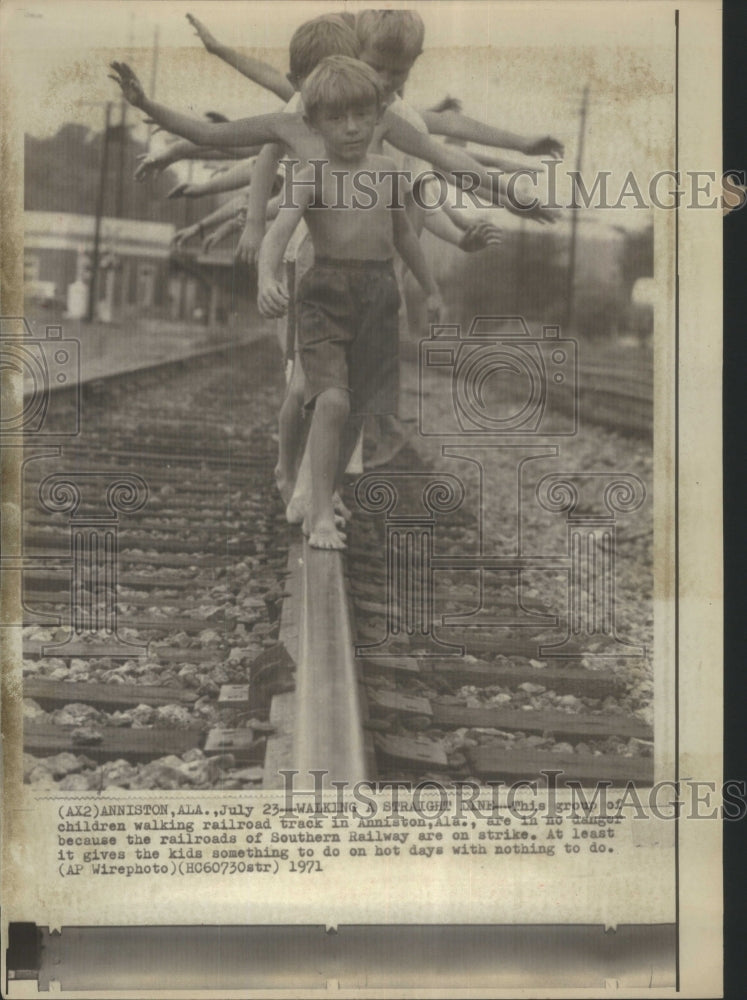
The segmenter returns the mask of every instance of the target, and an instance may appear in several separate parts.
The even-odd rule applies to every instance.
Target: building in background
[[[216,208],[221,202],[215,198],[168,200],[165,194],[180,180],[172,170],[139,185],[133,180],[137,155],[146,149],[118,127],[109,128],[109,149],[100,232],[94,318],[111,324],[145,318],[216,325],[245,321],[255,313],[256,279],[245,266],[235,267],[230,249],[215,249],[209,256],[201,253],[196,243],[178,254],[171,248],[175,231]],[[101,175],[103,133],[93,133],[84,126],[68,123],[52,138],[39,140],[27,135],[25,151],[25,217],[24,272],[27,309],[32,314],[40,312],[57,317],[81,318],[87,314],[93,255],[96,205]]]
[[[227,323],[232,314],[242,314],[256,289],[246,267],[235,270],[231,250],[215,250],[208,256],[197,251],[175,254],[171,245],[176,226],[170,223],[103,217],[101,225],[99,272],[96,288],[96,318],[104,322],[120,322],[138,317],[201,322],[211,325]],[[26,297],[33,309],[44,309],[73,318],[86,316],[92,263],[95,219],[92,215],[26,210],[25,215],[24,265]]]

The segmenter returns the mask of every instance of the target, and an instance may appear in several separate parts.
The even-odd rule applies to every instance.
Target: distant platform
[[[54,363],[55,370],[62,378],[49,378],[50,388],[67,388],[186,359],[217,350],[262,339],[273,334],[272,325],[265,321],[249,321],[245,327],[223,325],[210,328],[202,324],[178,322],[148,318],[112,323],[95,322],[87,323],[77,319],[58,318],[37,313],[26,317],[28,325],[25,336],[38,343],[46,342],[48,346],[43,349],[46,356],[54,340],[67,341],[71,349],[65,352],[67,360],[64,364]],[[34,379],[28,377],[24,389],[25,396],[34,392]],[[23,336],[20,324],[18,336]]]

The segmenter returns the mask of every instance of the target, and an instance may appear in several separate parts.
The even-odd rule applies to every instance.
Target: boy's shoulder
[[[306,125],[302,111],[296,110],[290,110],[287,106],[280,111],[273,113],[273,119],[281,131],[293,131],[297,130],[306,133],[308,132],[308,126]]]
[[[275,140],[292,147],[308,134],[308,127],[305,122],[302,112],[293,110],[286,106],[282,110],[269,113],[263,117],[268,127],[268,131],[273,134]]]

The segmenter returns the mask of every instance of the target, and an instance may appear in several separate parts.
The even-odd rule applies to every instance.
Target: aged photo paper
[[[11,0],[0,7],[2,506],[3,988],[9,997],[100,995],[308,995],[311,988],[347,996],[719,996],[722,982],[721,823],[745,816],[744,793],[723,780],[721,752],[721,225],[743,198],[721,157],[721,17],[714,0],[480,0],[388,3],[374,11],[357,2]],[[395,404],[367,410],[361,434],[345,409],[329,474],[322,475],[329,393],[378,399],[385,328],[393,330]],[[338,331],[343,300],[367,316],[352,346],[328,331],[322,348],[342,352],[350,385],[331,380],[329,354],[312,354],[322,319]],[[328,486],[348,437],[351,455],[333,518]],[[306,208],[310,237],[295,229],[305,205],[334,189],[340,203]],[[310,423],[310,474],[301,458]],[[393,203],[382,207],[384,169]]]

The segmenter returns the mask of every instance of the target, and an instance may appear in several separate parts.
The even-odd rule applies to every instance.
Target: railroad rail
[[[270,434],[282,388],[272,363],[241,357],[250,348],[221,344],[205,366],[206,354],[94,383],[83,391],[90,413],[82,435],[59,458],[34,457],[24,495],[25,719],[24,738],[28,779],[54,781],[66,788],[126,787],[278,788],[280,770],[327,771],[327,780],[530,779],[548,767],[563,772],[563,780],[648,784],[653,780],[652,729],[627,696],[632,682],[619,662],[639,662],[606,630],[611,650],[570,651],[572,659],[553,658],[549,609],[516,587],[525,569],[514,561],[513,583],[491,597],[491,608],[525,616],[519,627],[479,628],[463,620],[475,602],[475,572],[510,570],[510,561],[479,567],[463,555],[477,527],[474,516],[458,508],[440,513],[428,522],[452,555],[430,550],[428,557],[461,609],[437,632],[425,626],[408,590],[392,594],[391,534],[386,515],[366,508],[359,490],[347,496],[355,510],[346,554],[313,551],[285,523],[271,483],[274,445]],[[582,403],[601,425],[620,429],[620,414],[628,413],[631,433],[651,433],[651,389],[644,376],[616,379],[613,393],[601,389],[612,370],[599,365],[581,369]],[[107,509],[93,489],[105,480],[125,483],[121,510]],[[430,474],[426,461],[407,447],[392,466],[395,474]],[[96,580],[108,532],[116,557],[116,576]],[[216,389],[239,372],[253,372],[245,386],[233,381],[230,413]],[[416,504],[423,489],[414,479],[399,499]],[[562,574],[571,570],[570,557],[560,555],[552,565]],[[422,562],[411,561],[396,572],[422,572]],[[66,495],[61,482],[76,483],[77,495]],[[137,478],[147,487],[139,507]]]

